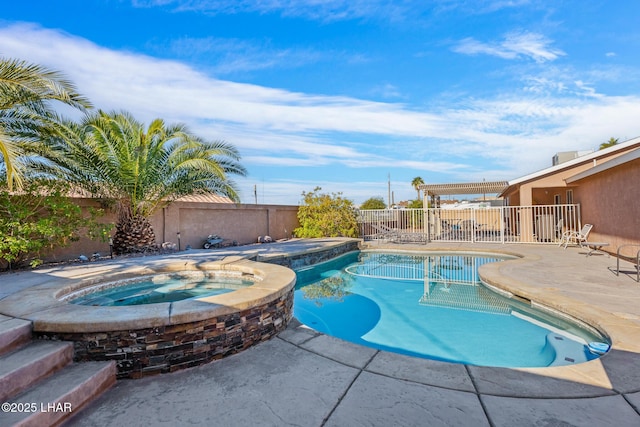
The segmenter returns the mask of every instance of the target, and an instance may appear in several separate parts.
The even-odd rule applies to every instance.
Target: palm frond
[[[30,155],[23,150],[39,140],[47,140],[50,135],[51,129],[48,125],[54,122],[50,119],[55,116],[48,103],[52,101],[61,102],[76,108],[83,109],[91,107],[89,101],[78,93],[74,85],[60,73],[38,65],[15,59],[0,58],[0,151],[7,181],[10,188],[15,184],[20,185],[25,166],[29,165],[31,161],[23,161]]]

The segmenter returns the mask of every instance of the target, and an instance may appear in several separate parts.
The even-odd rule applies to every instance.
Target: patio
[[[613,425],[628,426],[640,424],[640,287],[626,262],[622,263],[623,274],[615,275],[616,258],[596,255],[587,257],[585,249],[572,247],[565,249],[543,245],[512,245],[435,243],[427,245],[374,245],[399,250],[474,250],[520,254],[522,259],[482,267],[481,275],[489,284],[507,289],[521,297],[563,311],[602,329],[612,338],[613,349],[599,360],[569,367],[526,369],[491,368],[444,363],[408,357],[358,346],[317,333],[294,322],[275,338],[231,357],[189,370],[132,381],[120,381],[69,423],[80,426],[139,425],[219,425],[252,426],[439,425],[444,426]]]

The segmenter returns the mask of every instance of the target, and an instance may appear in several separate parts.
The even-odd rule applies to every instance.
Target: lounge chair
[[[378,236],[391,242],[397,243],[406,242],[424,242],[426,239],[426,234],[418,232],[406,231],[401,230],[384,225],[384,224],[379,223],[377,224],[371,224],[371,227],[378,232]]]
[[[579,231],[570,230],[563,233],[558,246],[564,246],[565,250],[568,244],[582,245],[582,244],[587,242],[587,238],[593,226],[592,224],[585,224],[581,230]]]
[[[377,232],[377,237],[380,238],[380,237],[386,240],[393,241],[398,241],[398,235],[397,231],[383,224],[379,223],[377,224],[370,224],[371,228]]]

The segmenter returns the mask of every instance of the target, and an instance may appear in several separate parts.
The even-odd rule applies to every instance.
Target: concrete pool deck
[[[584,364],[554,368],[514,369],[477,367],[418,359],[354,345],[313,331],[294,321],[277,337],[222,360],[187,370],[135,380],[122,380],[71,420],[68,425],[92,426],[129,425],[310,426],[395,425],[489,426],[568,425],[577,426],[608,425],[627,426],[640,425],[640,287],[630,263],[622,262],[623,275],[615,276],[616,258],[603,255],[586,256],[586,249],[570,247],[565,250],[553,245],[439,244],[422,245],[372,245],[372,249],[423,250],[462,250],[519,254],[523,259],[482,266],[481,275],[493,286],[506,288],[521,297],[565,312],[597,327],[611,337],[614,347],[605,357]],[[230,248],[202,255],[236,255],[256,250],[275,256],[323,246],[321,242],[299,241],[245,248]],[[11,293],[28,285],[30,274],[19,273],[26,280],[14,280],[0,287],[0,292]]]

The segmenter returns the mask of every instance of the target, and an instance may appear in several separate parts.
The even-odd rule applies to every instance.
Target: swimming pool
[[[481,284],[477,272],[480,265],[490,262],[500,262],[502,257],[453,253],[426,254],[385,252],[351,252],[326,263],[295,271],[298,277],[294,298],[294,316],[302,323],[320,332],[370,347],[424,358],[476,365],[502,367],[539,367],[569,365],[595,359],[599,355],[589,350],[589,342],[609,343],[593,329],[534,308],[528,304],[499,295]]]

